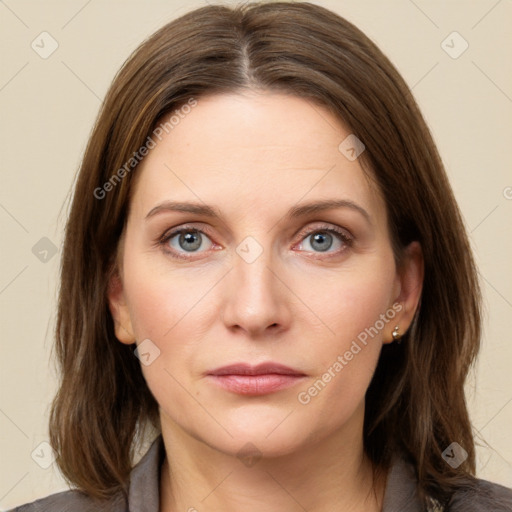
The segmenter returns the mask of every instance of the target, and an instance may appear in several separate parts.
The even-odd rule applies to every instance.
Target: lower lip
[[[239,394],[246,395],[263,395],[291,387],[303,379],[305,377],[301,375],[262,374],[264,375],[231,375],[209,375],[210,378],[218,385],[229,391]]]

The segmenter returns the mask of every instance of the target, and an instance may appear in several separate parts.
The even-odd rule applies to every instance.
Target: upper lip
[[[301,376],[305,375],[303,372],[283,365],[278,363],[270,362],[266,362],[254,366],[247,363],[237,363],[221,367],[208,372],[209,375],[214,375],[218,376],[225,375],[264,375],[269,374],[292,375]]]

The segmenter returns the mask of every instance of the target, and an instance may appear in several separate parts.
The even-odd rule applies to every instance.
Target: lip
[[[229,375],[241,375],[250,376],[274,374],[281,375],[285,375],[306,376],[303,372],[278,363],[270,362],[266,362],[254,366],[247,363],[237,363],[221,367],[208,372],[208,375],[222,376]]]
[[[216,384],[225,389],[234,393],[245,395],[262,395],[278,391],[293,386],[304,378],[307,375],[298,370],[273,362],[268,362],[253,366],[243,362],[221,367],[207,373],[207,376]]]

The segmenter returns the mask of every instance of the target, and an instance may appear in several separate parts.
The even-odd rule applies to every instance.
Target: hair
[[[140,45],[116,75],[102,105],[81,163],[65,233],[56,332],[56,355],[63,378],[51,408],[50,437],[62,474],[74,487],[101,500],[125,489],[133,463],[135,442],[147,424],[159,429],[158,405],[148,389],[132,347],[117,342],[107,299],[108,281],[115,269],[116,255],[126,222],[137,166],[127,170],[125,165],[146,142],[162,117],[200,96],[258,90],[286,93],[326,106],[367,147],[358,159],[381,190],[387,209],[391,239],[398,264],[406,247],[415,240],[421,244],[424,260],[424,279],[421,299],[412,325],[401,343],[384,346],[372,381],[366,394],[364,447],[375,468],[389,468],[396,453],[406,458],[415,468],[421,500],[447,504],[455,490],[473,486],[475,470],[475,446],[464,393],[465,380],[479,349],[481,325],[481,299],[476,269],[461,216],[433,139],[409,88],[385,55],[355,26],[329,10],[309,3],[271,2],[230,6],[211,5],[195,10],[165,25]],[[468,457],[456,470],[446,463],[441,453],[454,441],[466,450]]]

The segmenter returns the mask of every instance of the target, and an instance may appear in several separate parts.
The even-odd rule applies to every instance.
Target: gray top
[[[99,503],[76,491],[64,491],[16,508],[11,512],[96,512],[100,511],[117,512],[159,512],[159,492],[160,470],[165,454],[163,441],[161,434],[153,443],[148,451],[131,472],[128,501],[120,494],[105,503]],[[390,470],[387,481],[382,512],[424,512],[418,499],[413,468],[400,459],[396,459]],[[449,508],[449,512],[512,512],[512,489],[479,479],[477,492],[455,493]]]

